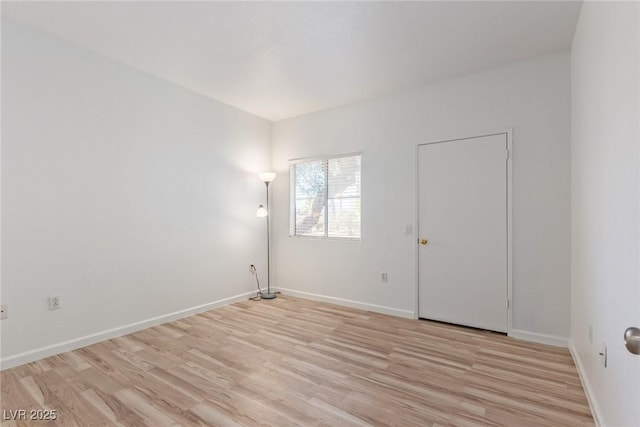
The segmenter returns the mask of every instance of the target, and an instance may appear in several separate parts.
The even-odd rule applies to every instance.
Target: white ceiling
[[[139,69],[270,120],[278,120],[350,103],[453,76],[467,74],[570,47],[581,3],[561,1],[529,2],[176,2],[3,2],[2,15],[53,34]]]

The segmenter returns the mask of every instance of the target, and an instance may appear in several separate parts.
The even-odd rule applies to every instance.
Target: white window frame
[[[362,239],[362,209],[360,213],[360,237],[333,236],[329,236],[328,231],[328,190],[325,195],[324,224],[324,236],[316,236],[296,234],[295,225],[296,206],[295,205],[295,189],[296,185],[295,178],[295,174],[290,176],[289,201],[290,206],[289,211],[289,238],[295,238],[325,240],[334,240],[360,242]],[[362,152],[351,152],[343,154],[326,156],[320,156],[291,159],[289,161],[289,173],[291,174],[293,166],[302,163],[317,161],[328,161],[333,159],[360,156],[360,172],[361,176],[360,193],[360,199],[362,203],[362,160],[363,156]],[[325,186],[328,187],[328,163],[327,165],[327,173],[325,176]]]

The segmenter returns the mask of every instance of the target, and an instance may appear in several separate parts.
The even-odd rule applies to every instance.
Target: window
[[[290,167],[290,236],[298,236],[333,238],[361,239],[361,154],[314,159],[292,161]]]

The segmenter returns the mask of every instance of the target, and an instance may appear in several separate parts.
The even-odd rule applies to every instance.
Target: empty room
[[[1,1],[0,409],[2,426],[585,426],[640,427],[640,2],[591,1],[320,1],[316,2],[112,1]]]

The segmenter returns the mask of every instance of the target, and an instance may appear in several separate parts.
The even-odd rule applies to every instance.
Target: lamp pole
[[[259,177],[264,181],[266,188],[266,208],[267,216],[266,214],[267,234],[267,292],[261,294],[262,299],[273,299],[277,296],[275,293],[271,293],[270,288],[270,217],[271,213],[269,210],[269,185],[271,181],[275,178],[275,173],[269,173]]]
[[[266,182],[266,207],[268,214],[266,218],[267,228],[267,267],[268,273],[267,278],[268,290],[267,292],[270,296],[270,237],[270,218],[271,212],[269,209],[269,186],[270,182]]]

